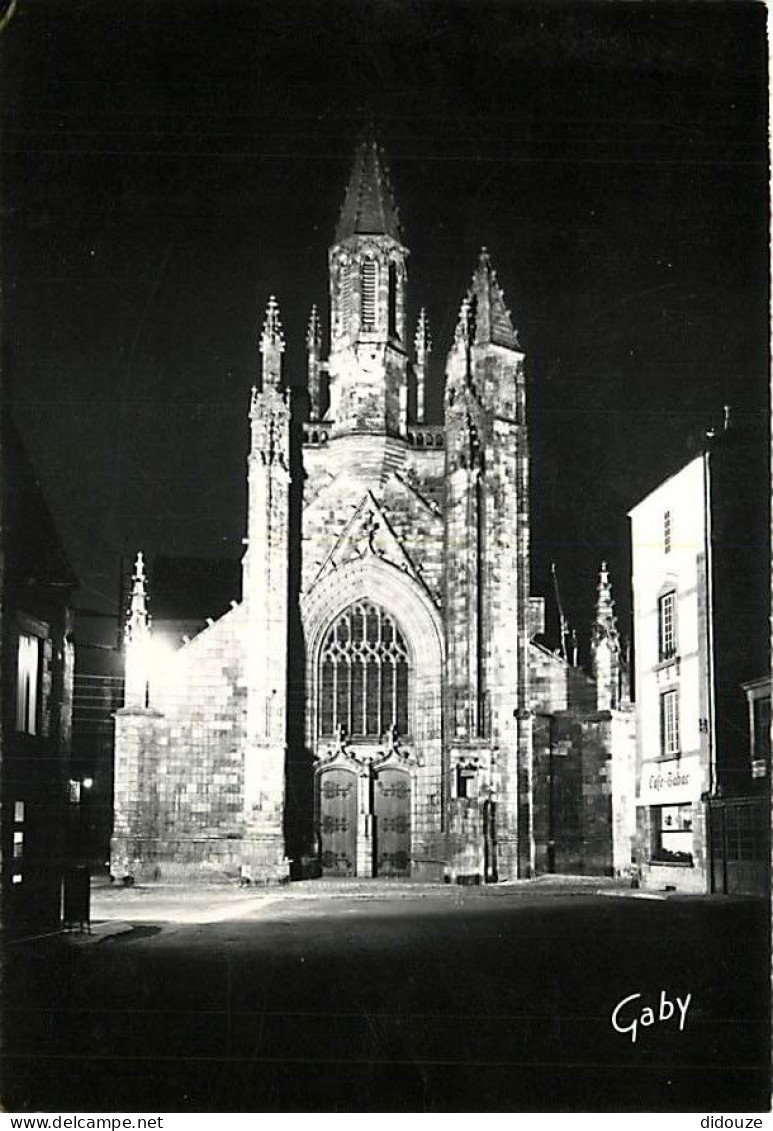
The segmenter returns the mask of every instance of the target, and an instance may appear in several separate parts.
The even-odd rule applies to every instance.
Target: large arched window
[[[368,602],[357,602],[341,613],[324,637],[319,663],[319,715],[321,736],[334,736],[342,725],[346,734],[354,738],[381,737],[394,726],[402,736],[408,733],[408,650],[394,619],[382,609]]]

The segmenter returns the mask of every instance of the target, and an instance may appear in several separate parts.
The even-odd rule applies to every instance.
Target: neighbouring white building
[[[644,886],[696,892],[758,888],[766,856],[758,811],[762,798],[751,790],[744,682],[764,671],[768,662],[769,597],[766,593],[768,520],[764,477],[765,450],[755,437],[730,428],[711,441],[703,452],[661,484],[630,511],[632,547],[637,745],[637,852]],[[727,821],[738,834],[727,840]]]

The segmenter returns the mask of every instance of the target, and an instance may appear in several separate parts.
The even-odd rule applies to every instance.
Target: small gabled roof
[[[387,235],[399,242],[401,238],[398,212],[395,205],[386,167],[377,143],[373,139],[362,141],[358,146],[336,232],[336,243],[355,235]]]

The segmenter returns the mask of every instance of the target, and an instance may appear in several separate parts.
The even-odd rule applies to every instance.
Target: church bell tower
[[[384,433],[403,436],[407,423],[407,369],[405,299],[407,249],[401,243],[399,220],[383,158],[375,141],[365,141],[359,145],[336,232],[335,242],[329,250],[329,268],[331,319],[331,344],[329,361],[330,403],[327,415],[333,424],[335,433]]]

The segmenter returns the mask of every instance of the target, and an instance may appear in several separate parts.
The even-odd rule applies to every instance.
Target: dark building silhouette
[[[2,432],[3,585],[2,590],[2,765],[0,776],[2,795],[2,909],[4,929],[12,937],[55,930],[59,928],[63,877],[70,861],[69,825],[77,819],[77,782],[71,789],[69,763],[74,672],[73,595],[77,583],[18,433],[6,415]]]

